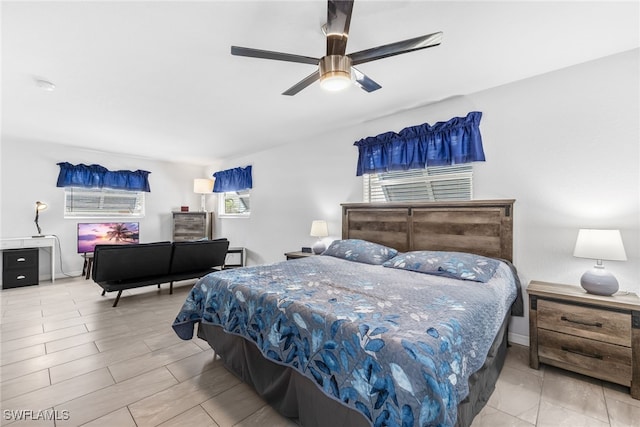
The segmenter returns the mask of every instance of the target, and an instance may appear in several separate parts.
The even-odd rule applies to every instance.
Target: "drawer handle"
[[[586,326],[589,326],[601,328],[603,324],[599,322],[590,323],[577,320],[570,319],[563,315],[562,317],[561,315],[561,320]]]
[[[595,354],[591,354],[575,350],[570,349],[564,346],[561,346],[561,349],[566,352],[572,353],[587,357],[594,358],[599,360],[603,360],[603,356],[601,355]]]
[[[22,275],[20,275],[16,277],[16,279],[21,280],[26,278],[26,276]]]
[[[25,262],[26,260],[25,258],[21,257],[22,258],[17,258],[17,260],[15,261],[20,262]]]

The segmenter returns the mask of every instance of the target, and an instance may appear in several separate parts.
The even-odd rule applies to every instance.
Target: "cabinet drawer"
[[[37,265],[36,267],[24,270],[20,270],[16,269],[8,270],[3,271],[3,275],[2,288],[5,289],[18,287],[32,285],[38,285],[39,283],[38,270]]]
[[[178,217],[180,218],[176,218],[176,225],[185,226],[203,226],[205,222],[203,218],[199,217]]]
[[[620,384],[630,386],[632,373],[632,348],[602,342],[542,329],[538,329],[538,353],[541,362],[546,363],[576,372]]]
[[[18,249],[16,250],[8,250],[3,252],[3,269],[7,270],[10,269],[20,269],[38,267],[38,249]]]
[[[176,224],[183,225],[196,224],[201,226],[205,224],[206,219],[205,215],[183,214],[174,214],[174,219]]]
[[[631,314],[589,307],[562,303],[540,299],[537,306],[538,328],[543,328],[613,344],[629,347],[631,346]]]

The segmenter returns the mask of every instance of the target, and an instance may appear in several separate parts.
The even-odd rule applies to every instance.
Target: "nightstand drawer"
[[[631,385],[632,369],[632,352],[631,348],[606,343],[547,330],[541,328],[538,332],[538,354],[541,362],[551,364],[563,368],[627,386]]]
[[[540,299],[537,307],[538,315],[537,324],[538,328],[548,329],[617,345],[631,347],[631,318],[630,314],[590,307],[562,303]]]

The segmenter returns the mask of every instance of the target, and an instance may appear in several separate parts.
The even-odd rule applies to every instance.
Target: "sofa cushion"
[[[170,242],[157,242],[153,243],[124,245],[97,245],[94,251],[94,260],[92,272],[92,278],[96,283],[109,282],[134,281],[138,279],[168,276],[173,246]]]
[[[172,276],[197,272],[205,272],[216,267],[220,267],[224,264],[227,251],[230,242],[226,240],[208,240],[188,242],[173,242],[173,253],[170,265],[169,274]]]

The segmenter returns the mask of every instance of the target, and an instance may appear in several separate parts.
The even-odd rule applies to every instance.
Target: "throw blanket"
[[[354,262],[327,256],[316,256],[279,263],[217,272],[200,279],[194,286],[173,324],[174,331],[184,340],[192,339],[196,321],[217,325],[254,343],[269,360],[292,367],[315,382],[327,395],[364,414],[373,425],[422,426],[454,425],[457,417],[457,404],[468,395],[468,378],[483,365],[487,353],[518,292],[516,278],[507,264],[500,263],[494,276],[486,283],[454,279]]]

